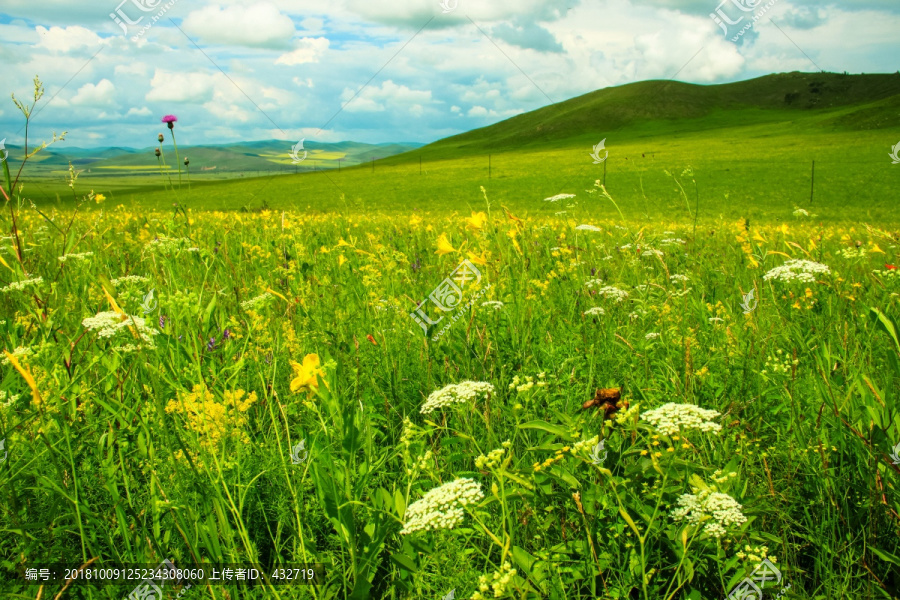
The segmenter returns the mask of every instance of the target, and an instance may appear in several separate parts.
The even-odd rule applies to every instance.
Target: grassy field
[[[710,130],[608,141],[607,175],[588,155],[597,136],[514,151],[487,152],[441,157],[441,145],[407,156],[352,169],[159,189],[102,189],[81,178],[42,199],[27,187],[3,206],[0,248],[0,441],[0,594],[4,598],[121,599],[137,587],[24,580],[26,569],[57,563],[111,567],[123,564],[259,564],[270,580],[265,586],[165,585],[166,598],[303,598],[721,599],[753,577],[767,597],[900,599],[900,384],[900,217],[895,196],[899,174],[887,155],[897,130],[846,131],[757,122]],[[276,567],[317,564],[316,585],[277,585]],[[816,197],[809,203],[811,160],[816,159]],[[761,564],[778,570],[778,578],[759,581]]]

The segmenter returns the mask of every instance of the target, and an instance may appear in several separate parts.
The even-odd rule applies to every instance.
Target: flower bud
[[[164,140],[164,137],[162,133],[161,133],[159,134],[158,135],[158,140],[161,144]]]
[[[160,157],[161,156],[161,152],[159,148],[157,148],[156,150],[155,148],[155,153],[156,157]]]

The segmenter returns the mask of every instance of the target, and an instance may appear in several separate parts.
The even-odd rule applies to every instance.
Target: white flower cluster
[[[681,244],[686,244],[685,240],[678,238],[668,238],[662,239],[659,243],[660,245]]]
[[[586,282],[585,286],[590,289],[591,288],[598,287],[602,286],[603,280],[598,278],[594,278],[596,279],[591,279]]]
[[[607,286],[598,290],[599,295],[605,298],[611,299],[618,303],[619,303],[628,297],[628,293],[625,291],[613,286]]]
[[[4,287],[0,288],[0,292],[6,293],[12,291],[23,291],[28,286],[37,286],[44,282],[43,277],[38,277],[36,278],[28,279],[11,283]]]
[[[20,398],[21,394],[17,394],[9,395],[6,391],[0,390],[0,407],[8,408]]]
[[[145,319],[136,316],[124,315],[114,311],[99,313],[93,317],[85,318],[81,323],[86,329],[97,332],[98,336],[104,338],[110,338],[123,331],[128,332],[129,330],[137,333],[144,342],[153,345],[153,336],[158,334],[158,331],[147,325]]]
[[[584,316],[599,316],[605,314],[605,310],[601,307],[592,307],[583,313]]]
[[[651,340],[656,339],[661,335],[657,332],[650,332],[645,335],[645,340]]]
[[[479,576],[479,590],[474,592],[469,600],[487,600],[484,594],[492,590],[491,598],[501,598],[507,594],[507,589],[513,577],[517,576],[517,570],[513,569],[509,562],[504,562],[501,566],[500,570],[495,572],[491,576],[485,575]]]
[[[496,310],[500,310],[504,305],[504,303],[499,301],[486,301],[481,304],[482,307],[490,307],[495,309]]]
[[[199,248],[189,246],[190,240],[183,238],[171,238],[164,236],[160,236],[149,242],[145,249],[158,254],[167,254],[184,250],[191,251],[199,251]]]
[[[122,277],[111,280],[112,286],[117,286],[121,284],[133,285],[142,285],[150,282],[150,278],[143,276],[131,275],[127,275]]]
[[[546,375],[545,371],[537,374],[538,379],[537,383],[532,376],[528,376],[520,377],[519,375],[515,375],[511,383],[507,388],[511,390],[514,389],[520,393],[527,391],[534,387],[536,385],[539,387],[544,387],[548,384],[544,380]]]
[[[85,252],[83,253],[69,253],[63,256],[58,257],[58,261],[64,263],[69,260],[73,260],[80,261],[85,260],[90,257],[93,256],[93,252]]]
[[[785,282],[799,281],[806,283],[814,283],[816,280],[816,274],[825,274],[830,273],[830,268],[823,264],[814,261],[793,259],[786,262],[782,265],[774,268],[766,273],[762,278],[767,281],[773,279]]]
[[[246,311],[257,310],[265,305],[267,301],[273,297],[270,293],[266,292],[261,295],[255,297],[251,299],[241,302],[241,307]]]
[[[698,429],[705,432],[717,432],[721,431],[721,425],[710,420],[721,415],[717,410],[704,409],[692,404],[679,404],[670,402],[652,410],[646,412],[641,415],[642,420],[650,422],[657,430],[666,435],[674,435],[689,429]]]
[[[795,209],[792,214],[797,217],[808,217],[810,216],[808,212],[804,209],[795,206]]]
[[[669,276],[669,280],[673,282],[685,282],[689,280],[689,277],[685,275],[681,274],[674,274]]]
[[[641,256],[650,256],[663,257],[664,253],[658,249],[650,248],[642,248],[641,251]]]
[[[33,354],[33,349],[26,347],[21,347],[21,346],[9,353],[18,360],[22,359],[26,356]],[[8,365],[9,361],[5,354],[0,355],[0,364],[4,365]]]
[[[484,498],[481,485],[470,478],[460,478],[442,485],[427,492],[424,497],[410,505],[406,512],[406,524],[400,532],[403,536],[418,531],[423,531],[443,529],[451,529],[463,521],[464,513],[464,507],[477,502]]]
[[[584,231],[601,232],[602,230],[598,227],[588,224],[582,224],[575,227],[576,230]]]
[[[472,402],[477,398],[479,394],[493,394],[495,391],[494,385],[486,382],[464,381],[457,384],[451,384],[444,387],[431,393],[419,411],[423,414],[427,414],[455,403],[465,403]]]
[[[858,248],[844,248],[838,252],[842,257],[849,260],[860,259],[866,258],[868,254],[868,250],[862,246]]]
[[[748,520],[741,512],[741,505],[733,498],[727,494],[706,489],[701,491],[697,494],[682,494],[678,500],[678,508],[674,509],[671,514],[672,518],[677,521],[685,520],[692,525],[699,525],[703,522],[703,530],[713,537],[720,538],[725,534],[728,527],[739,526]]]
[[[563,193],[550,197],[544,199],[545,202],[556,202],[560,200],[572,198],[576,197],[575,194],[567,194]]]

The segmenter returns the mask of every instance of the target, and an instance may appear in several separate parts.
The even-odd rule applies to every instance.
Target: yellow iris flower
[[[307,354],[304,358],[302,364],[292,361],[291,362],[295,377],[290,384],[290,392],[307,391],[310,395],[317,390],[318,386],[317,375],[324,378],[325,374],[324,370],[320,366],[320,359],[317,354]]]

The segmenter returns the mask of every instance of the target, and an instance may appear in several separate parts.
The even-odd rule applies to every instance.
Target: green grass
[[[62,583],[25,584],[22,570],[60,562],[101,566],[171,560],[181,569],[199,563],[321,564],[321,585],[288,587],[193,586],[183,598],[361,599],[479,598],[479,586],[505,579],[496,597],[530,599],[722,599],[768,554],[784,578],[763,588],[765,597],[808,598],[892,599],[900,588],[900,470],[889,455],[899,446],[900,286],[900,222],[894,194],[899,171],[886,155],[895,129],[814,128],[809,120],[771,123],[742,109],[707,116],[716,126],[636,124],[622,141],[608,138],[607,195],[593,184],[604,172],[587,155],[597,136],[493,153],[489,180],[485,154],[462,151],[441,160],[426,147],[420,176],[417,154],[346,170],[193,185],[167,193],[150,178],[131,188],[105,189],[83,175],[58,200],[39,198],[29,186],[0,212],[4,232],[19,232],[0,241],[0,346],[20,357],[0,370],[0,436],[8,453],[0,468],[0,591],[5,599],[56,598]],[[466,477],[481,490],[446,529],[401,533],[413,521],[411,507],[432,489]],[[478,264],[481,290],[465,289],[458,309],[425,333],[409,315],[465,258]],[[729,496],[743,514],[717,539],[705,519],[695,526],[677,518],[676,508],[706,490]],[[712,429],[666,432],[646,418],[667,403],[711,409]],[[432,392],[464,381],[485,382],[492,391],[422,414]],[[802,283],[765,276],[793,258],[829,267]],[[133,586],[69,587],[59,598],[121,599]],[[620,392],[619,419],[605,419],[603,409],[582,406],[601,388]],[[808,163],[816,159],[816,196],[810,207]],[[92,188],[109,196],[100,205],[82,200]],[[302,440],[308,455],[296,465],[290,455]],[[443,314],[430,301],[423,308],[433,321]],[[742,306],[751,290],[758,302],[748,314]],[[842,119],[841,114],[808,113],[808,119]],[[542,199],[563,192],[577,197],[552,203]]]

